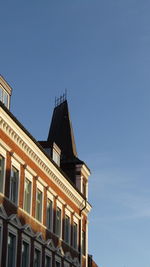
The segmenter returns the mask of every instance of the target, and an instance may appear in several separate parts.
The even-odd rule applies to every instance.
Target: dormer
[[[7,83],[4,79],[0,74],[0,100],[9,110],[10,106],[10,101],[12,90],[8,83]]]
[[[52,154],[52,158],[55,163],[59,166],[60,166],[60,159],[61,151],[59,147],[57,146],[55,142],[53,143]]]
[[[84,164],[80,164],[76,165],[76,186],[80,192],[84,195],[84,197],[88,199],[88,179],[91,173],[90,172],[89,168],[83,163]]]

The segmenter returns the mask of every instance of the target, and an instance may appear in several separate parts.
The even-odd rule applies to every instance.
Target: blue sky
[[[89,183],[89,199],[92,204],[93,208],[89,218],[89,251],[93,256],[100,267],[150,267],[150,261],[150,137],[150,50],[150,2],[146,0],[48,0],[5,1],[2,0],[0,10],[0,72],[13,87],[13,93],[11,105],[11,110],[29,131],[39,140],[46,139],[53,109],[55,96],[60,96],[67,87],[71,118],[73,123],[79,157],[85,161],[91,169],[92,173]]]

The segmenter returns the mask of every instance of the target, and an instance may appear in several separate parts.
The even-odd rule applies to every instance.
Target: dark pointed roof
[[[57,146],[61,149],[62,160],[75,160],[76,157],[77,159],[77,154],[74,136],[72,125],[70,118],[70,114],[69,113],[67,100],[64,101],[54,108],[54,109],[51,123],[48,137],[47,142],[50,146],[51,148],[54,142],[55,142]]]

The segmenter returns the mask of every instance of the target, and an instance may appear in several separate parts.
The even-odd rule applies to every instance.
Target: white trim
[[[30,266],[30,262],[31,252],[31,241],[30,237],[29,237],[23,233],[22,234],[21,248],[21,265],[22,263],[22,251],[23,241],[27,243],[29,246],[29,257],[28,266]]]
[[[43,194],[44,192],[44,187],[38,180],[36,183],[36,188],[39,189]]]
[[[5,151],[6,154],[6,151],[10,152],[11,150],[11,149],[0,137],[0,150],[2,147]]]
[[[47,187],[47,183],[41,178],[39,176],[37,181],[44,187]]]
[[[25,165],[25,163],[14,151],[13,153],[13,157],[19,164],[24,165]]]
[[[6,266],[8,266],[8,241],[9,233],[13,234],[16,238],[16,242],[15,253],[16,251],[15,258],[15,263],[13,267],[15,267],[17,262],[17,251],[18,237],[18,233],[17,229],[12,226],[9,224],[8,223],[7,238],[7,251],[6,255],[7,253],[6,260]]]

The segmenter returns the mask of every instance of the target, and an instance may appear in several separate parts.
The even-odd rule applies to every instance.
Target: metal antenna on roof
[[[57,98],[56,96],[55,98],[55,107],[59,106],[61,104],[67,100],[67,90],[65,87],[65,93],[63,95],[59,95],[61,96]]]

